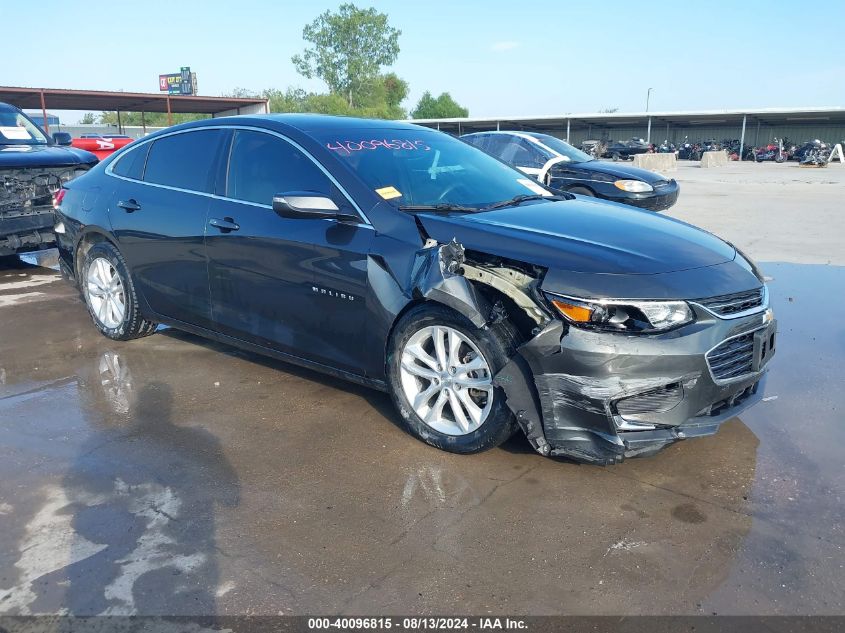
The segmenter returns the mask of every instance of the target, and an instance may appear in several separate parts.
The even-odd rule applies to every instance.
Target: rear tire
[[[102,334],[110,339],[124,341],[151,335],[158,325],[143,318],[132,279],[125,262],[119,250],[109,242],[99,242],[91,247],[85,254],[80,270],[79,284],[88,310],[95,325]]]
[[[387,369],[391,395],[405,429],[420,440],[445,451],[463,454],[476,453],[496,447],[508,439],[518,429],[514,416],[505,404],[505,396],[501,388],[492,386],[492,379],[516,351],[516,335],[506,321],[483,329],[476,328],[466,317],[439,304],[422,304],[407,312],[395,327],[388,346]],[[455,349],[456,363],[447,358],[447,364],[458,365],[457,372],[452,368],[440,365],[436,348],[426,349],[421,343],[431,331],[444,333],[446,355],[453,337],[462,341]],[[461,380],[487,382],[489,392],[462,385]],[[460,367],[471,365],[484,368],[464,374]],[[481,423],[474,422],[470,410],[475,403]],[[424,361],[420,361],[420,351],[430,354]],[[467,398],[478,398],[467,407]],[[463,428],[457,421],[461,419],[468,424]],[[462,412],[456,415],[452,406],[456,406]],[[417,407],[409,399],[409,393],[414,397]],[[420,416],[428,409],[427,420]],[[437,410],[442,393],[444,401]],[[411,363],[415,371],[406,370]]]

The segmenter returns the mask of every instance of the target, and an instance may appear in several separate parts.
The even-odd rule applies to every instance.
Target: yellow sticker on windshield
[[[380,188],[375,190],[376,193],[386,200],[387,200],[403,196],[396,188],[391,186]]]

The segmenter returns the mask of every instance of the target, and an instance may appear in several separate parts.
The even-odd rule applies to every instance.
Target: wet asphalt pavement
[[[474,456],[447,455],[416,441],[398,427],[388,396],[172,330],[130,343],[111,342],[96,332],[77,293],[52,270],[23,263],[0,269],[0,613],[151,614],[402,613],[649,614],[843,614],[845,577],[845,489],[842,360],[845,353],[845,268],[828,265],[763,262],[781,335],[768,382],[767,400],[724,425],[717,436],[678,443],[654,457],[601,468],[542,458],[519,436],[501,448]]]

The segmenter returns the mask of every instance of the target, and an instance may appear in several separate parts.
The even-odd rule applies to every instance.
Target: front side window
[[[520,137],[508,137],[509,143],[503,152],[502,159],[506,162],[517,167],[540,168],[553,156],[550,152],[543,151],[537,146],[533,146],[530,142]]]
[[[322,194],[340,203],[332,182],[308,157],[290,143],[269,134],[247,130],[237,130],[232,144],[227,178],[226,197],[271,206],[274,194],[296,191],[309,191]]]
[[[316,138],[367,186],[393,206],[447,204],[478,208],[523,195],[553,195],[549,191],[523,174],[502,163],[479,149],[443,133],[424,129],[416,130],[383,128],[325,132]]]
[[[165,185],[198,192],[210,192],[212,166],[215,162],[224,130],[215,129],[192,131],[159,138],[153,142],[148,154],[143,178],[145,182]]]

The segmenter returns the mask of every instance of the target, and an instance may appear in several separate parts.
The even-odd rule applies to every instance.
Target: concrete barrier
[[[701,162],[701,167],[706,168],[723,166],[727,164],[729,159],[726,150],[719,150],[717,151],[707,151],[703,152]]]
[[[675,153],[645,153],[634,155],[633,160],[634,166],[648,170],[662,172],[675,171],[678,167]]]

